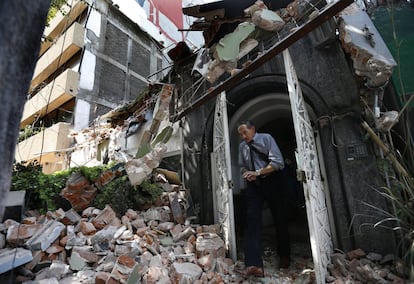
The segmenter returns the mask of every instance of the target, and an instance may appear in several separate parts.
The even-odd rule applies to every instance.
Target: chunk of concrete
[[[168,194],[170,203],[171,210],[173,215],[173,217],[176,223],[180,224],[184,224],[186,216],[186,213],[184,209],[181,205],[181,196],[176,192],[172,192]]]
[[[67,275],[70,272],[69,265],[63,263],[57,262],[52,262],[52,263],[49,268],[48,275],[50,275],[50,277],[54,277],[58,279],[60,279]]]
[[[360,8],[355,2],[339,13],[340,22],[339,27],[341,43],[345,51],[350,54],[356,74],[365,78],[367,84],[370,88],[381,87],[387,84],[392,74],[394,68],[397,64],[380,34],[367,13]]]
[[[26,225],[24,224],[13,224],[8,228],[7,232],[7,236],[6,238],[8,243],[15,245],[23,245],[25,241],[33,236],[42,226],[41,224]]]
[[[142,275],[141,270],[140,272],[139,266],[137,263],[132,270],[126,283],[127,284],[131,284],[140,283]]]
[[[71,204],[73,209],[78,212],[83,210],[87,208],[95,197],[98,190],[92,185],[89,182],[81,173],[75,171],[69,178],[66,184],[66,187],[62,190],[61,195],[68,200]]]
[[[114,235],[117,231],[117,227],[113,226],[107,226],[106,228],[97,232],[91,239],[91,243],[93,246],[95,251],[99,252],[101,251],[105,251],[109,248]]]
[[[209,254],[213,255],[214,258],[225,257],[225,246],[224,242],[217,234],[209,233],[202,233],[197,236],[196,247],[196,254],[198,259],[204,255]]]
[[[193,263],[186,262],[182,263],[174,262],[172,265],[172,279],[173,283],[183,283],[181,282],[183,279],[187,279],[191,281],[195,281],[195,280],[199,279],[203,271],[202,270],[199,266]]]
[[[47,250],[46,248],[46,253],[48,253],[50,255],[59,253],[64,250],[64,247],[61,246],[57,244],[52,244]]]
[[[157,227],[157,229],[163,232],[167,232],[173,228],[175,224],[172,222],[164,222],[160,223]]]
[[[28,240],[26,241],[25,245],[32,250],[39,250],[45,251],[59,236],[65,227],[62,223],[53,220],[49,220]]]
[[[100,258],[92,249],[92,247],[88,246],[75,246],[72,251],[72,252],[76,252],[84,259],[89,263],[94,263],[98,262]]]
[[[87,267],[87,260],[80,256],[79,253],[74,251],[75,252],[72,252],[69,262],[71,270],[78,271],[82,270]]]
[[[156,220],[162,222],[166,222],[170,221],[170,208],[166,206],[162,206],[164,207],[154,207],[149,209],[143,213],[144,218],[145,222],[148,222],[152,220]]]
[[[111,273],[100,271],[96,273],[95,278],[95,284],[105,284],[109,278]],[[133,283],[139,283],[139,281],[137,281]],[[139,279],[136,280],[140,280],[140,277]]]
[[[174,242],[177,242],[181,240],[185,240],[191,236],[191,235],[195,234],[195,230],[193,228],[189,227],[188,227],[185,229],[180,233],[174,237],[173,238]]]
[[[13,249],[5,249],[0,252],[0,274],[1,274],[14,268],[27,263],[31,261],[33,259],[32,252],[29,250],[21,248],[17,248]]]
[[[238,58],[240,45],[255,29],[254,23],[244,22],[239,24],[233,32],[226,35],[220,40],[216,47],[216,52],[214,56],[217,59],[221,61],[234,61]]]
[[[38,265],[45,253],[39,250],[37,251],[32,251],[32,260],[24,266],[28,269],[33,271],[36,266],[37,265]]]
[[[70,210],[66,211],[64,216],[62,220],[60,221],[66,225],[72,224],[76,224],[81,220],[81,216],[72,208]]]
[[[86,244],[87,240],[87,238],[86,237],[82,235],[78,236],[74,235],[74,236],[68,238],[65,245],[65,249],[70,249],[74,247],[75,246],[82,246]]]
[[[125,214],[130,220],[134,220],[138,218],[138,214],[135,210],[131,209],[128,209]]]
[[[167,150],[167,146],[162,143],[158,143],[152,150],[143,157],[138,159],[133,159],[129,161],[125,164],[125,169],[127,173],[130,182],[132,186],[140,185],[145,179],[145,178],[151,174],[154,168],[158,167],[161,160],[162,156]]]
[[[273,11],[266,9],[255,11],[252,17],[252,22],[257,26],[267,31],[280,31],[283,27],[285,23],[281,17]]]
[[[95,217],[92,221],[92,224],[99,230],[104,228],[105,226],[110,225],[115,223],[115,219],[117,219],[115,211],[108,205],[106,205],[104,209],[100,212],[100,214]],[[119,222],[120,224],[120,222],[118,219]]]
[[[160,279],[162,274],[161,267],[153,266],[149,268],[146,274],[145,276],[144,274],[144,278],[147,282],[148,283],[158,283],[159,279]]]
[[[133,271],[135,266],[136,266],[136,263],[134,259],[128,256],[124,255],[123,255],[118,258],[116,263],[107,282],[108,283],[118,283],[113,280],[120,282],[121,283],[125,283],[127,282],[130,275]]]
[[[79,226],[80,231],[85,235],[91,235],[95,234],[97,230],[96,230],[95,226],[91,223],[90,222],[82,221]]]

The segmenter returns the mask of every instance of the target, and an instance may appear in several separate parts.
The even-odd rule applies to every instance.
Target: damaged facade
[[[85,1],[73,0],[71,6],[65,5],[51,21],[44,31],[45,40],[42,45],[21,122],[21,133],[15,156],[16,161],[40,161],[46,174],[67,168],[70,164],[70,154],[73,149],[73,137],[68,137],[72,130],[79,131],[91,125],[95,118],[108,112],[121,104],[132,101],[147,88],[148,81],[147,76],[163,68],[165,63],[160,49],[162,45],[128,18],[110,1]],[[159,78],[159,73],[153,79]]]
[[[387,123],[380,125],[390,118],[388,126],[396,124],[394,113],[384,112],[383,97],[391,94],[387,85],[396,63],[363,7],[342,1],[330,3],[324,8],[319,2],[295,1],[284,8],[270,1],[251,1],[248,5],[235,7],[228,0],[187,8],[183,12],[201,18],[192,25],[195,30],[203,30],[208,49],[189,57],[183,57],[175,61],[176,87],[178,91],[172,121],[179,120],[184,130],[183,158],[186,187],[191,188],[194,202],[201,205],[201,219],[211,223],[223,216],[225,220],[234,216],[236,228],[242,226],[243,200],[243,188],[237,164],[239,138],[236,128],[237,122],[248,119],[255,121],[258,131],[271,133],[278,143],[286,160],[298,162],[297,166],[304,191],[307,213],[302,224],[292,224],[292,230],[306,231],[308,222],[312,249],[315,263],[327,263],[322,250],[337,247],[344,250],[360,247],[385,254],[396,250],[393,232],[373,225],[384,218],[378,209],[391,210],[387,201],[379,192],[387,185],[385,181],[389,178],[378,165],[383,153],[367,135],[368,129],[387,129]],[[221,162],[224,166],[217,171],[217,164],[227,158],[216,144],[216,133],[219,128],[228,128],[228,139],[220,142],[229,143],[230,161]],[[281,52],[287,47],[291,56],[298,81],[289,82],[285,57]],[[297,88],[299,81],[302,95],[293,105],[290,96],[290,84]],[[219,98],[215,104],[213,98],[225,96],[226,112],[217,109]],[[234,210],[231,199],[220,199],[228,189],[233,192]],[[217,116],[227,115],[228,124],[217,125]],[[232,168],[227,180],[219,177],[228,167]],[[309,122],[303,122],[302,112],[309,112]],[[337,4],[338,10],[326,17],[329,9]],[[317,160],[317,164],[306,164],[304,159]],[[306,132],[302,125],[312,126]],[[326,212],[324,217],[317,217],[322,211]],[[300,238],[300,233],[294,233],[294,238]],[[294,170],[291,179],[296,179]],[[216,208],[225,208],[217,213]],[[397,175],[401,173],[396,165]],[[319,185],[313,185],[318,178]],[[229,239],[233,233],[230,227]],[[309,139],[313,133],[315,140]]]
[[[376,144],[367,138],[367,130],[380,129],[386,131],[395,124],[393,113],[384,111],[383,99],[389,92],[388,82],[396,63],[364,9],[351,1],[338,1],[325,5],[311,1],[240,1],[236,8],[230,0],[224,0],[207,4],[185,7],[183,13],[200,19],[193,23],[190,29],[204,32],[205,46],[196,54],[182,41],[167,54],[175,64],[165,80],[148,85],[145,77],[162,68],[161,56],[153,43],[131,34],[131,23],[117,19],[99,18],[107,24],[105,31],[118,39],[114,43],[101,45],[102,38],[90,27],[85,34],[87,39],[80,67],[91,68],[90,60],[96,60],[95,78],[83,77],[88,71],[81,72],[74,111],[75,145],[65,144],[71,166],[101,164],[109,161],[126,162],[126,171],[132,184],[138,184],[158,166],[160,161],[170,158],[183,181],[182,185],[190,191],[198,219],[202,224],[221,223],[224,217],[224,246],[234,261],[241,246],[243,222],[243,186],[237,164],[238,137],[236,126],[240,120],[252,119],[260,132],[267,132],[276,138],[286,160],[291,162],[291,179],[302,181],[299,191],[304,191],[306,207],[296,208],[296,222],[291,226],[293,239],[306,244],[313,250],[313,261],[326,267],[333,248],[349,251],[358,248],[383,254],[394,253],[396,249],[392,231],[372,226],[382,218],[378,209],[389,210],[389,203],[377,193],[385,185],[383,173],[377,165],[382,156]],[[110,15],[118,15],[118,11],[103,0],[101,8],[106,8]],[[124,44],[125,57],[116,59],[117,51]],[[305,117],[306,131],[294,121]],[[158,134],[168,130],[170,139],[163,140]],[[317,282],[326,277],[326,272],[317,272]],[[305,166],[302,162],[306,154],[312,163]],[[98,117],[90,128],[86,127],[93,118]],[[288,50],[291,56],[290,60],[282,50]],[[324,217],[312,219],[322,211]],[[323,223],[309,229],[312,223]],[[272,226],[267,217],[264,224]],[[115,27],[126,33],[116,33]],[[136,63],[145,59],[148,64]],[[132,102],[119,107],[120,103]]]

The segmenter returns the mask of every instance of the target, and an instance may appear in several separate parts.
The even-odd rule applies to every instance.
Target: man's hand
[[[256,179],[258,175],[259,174],[255,171],[245,171],[242,176],[248,181],[250,182],[256,180]]]

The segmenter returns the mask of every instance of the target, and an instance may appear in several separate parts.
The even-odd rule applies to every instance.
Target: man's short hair
[[[254,125],[253,121],[249,120],[243,120],[245,121],[240,121],[238,125],[238,129],[241,125],[246,125],[248,129],[252,129],[251,128],[256,126]]]

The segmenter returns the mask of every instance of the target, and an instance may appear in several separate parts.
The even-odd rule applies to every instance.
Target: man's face
[[[238,127],[238,132],[240,136],[244,141],[248,143],[252,140],[254,136],[256,131],[255,132],[255,127],[253,127],[253,126],[249,129],[246,124],[243,124]]]

